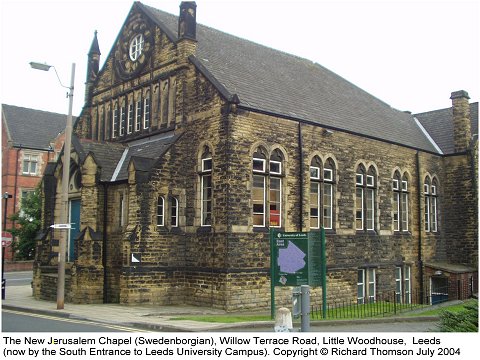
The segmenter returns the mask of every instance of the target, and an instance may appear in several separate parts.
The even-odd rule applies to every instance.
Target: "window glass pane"
[[[398,231],[400,230],[399,225],[399,214],[400,210],[399,206],[400,206],[399,198],[400,194],[398,193],[394,193],[393,202],[393,219],[394,231]]]
[[[402,189],[403,191],[407,191],[408,189],[408,185],[407,181],[402,181]]]
[[[363,189],[361,188],[357,188],[356,191],[356,229],[359,230],[363,230]]]
[[[320,179],[320,168],[311,166],[310,169],[310,175],[311,179]]]
[[[261,172],[265,172],[265,159],[258,159],[254,158],[253,161],[253,171]]]
[[[431,222],[431,231],[436,232],[437,230],[437,199],[436,197],[432,197],[431,202],[432,207]]]
[[[144,121],[144,129],[148,129],[150,125],[150,101],[149,97],[148,97],[144,99],[144,107],[143,111]]]
[[[277,178],[271,178],[270,181],[270,226],[277,227],[281,226],[281,179]]]
[[[212,159],[210,158],[208,159],[203,159],[202,162],[202,171],[211,171],[212,169]]]
[[[374,230],[374,190],[372,189],[367,189],[366,210],[366,220],[367,230]]]
[[[157,208],[157,226],[163,226],[164,224],[164,201],[163,197],[159,197],[158,199]]]
[[[425,202],[424,215],[425,227],[425,231],[430,231],[430,198],[429,196],[425,196]]]
[[[171,201],[171,226],[173,227],[177,227],[178,225],[178,201],[176,198],[172,198]]]
[[[333,181],[333,170],[331,169],[324,169],[324,180],[327,181]]]
[[[29,172],[30,157],[27,154],[24,158],[23,165],[23,173],[28,174]]]
[[[363,185],[363,174],[356,174],[356,184],[359,185]]]
[[[332,229],[333,225],[332,217],[333,209],[332,192],[333,188],[332,184],[326,183],[324,183],[323,209],[324,218],[323,219],[323,225],[325,229]]]
[[[406,193],[402,193],[402,230],[404,231],[408,231],[408,194]]]
[[[142,114],[141,116],[142,105],[142,101],[140,100],[138,100],[136,106],[136,114],[135,127],[135,131],[140,131],[141,127],[141,122]]]
[[[397,179],[393,179],[392,184],[392,189],[394,190],[398,190],[399,188],[399,183]]]
[[[367,175],[367,186],[374,186],[374,177],[370,175]]]
[[[265,226],[265,176],[254,175],[253,178],[252,196],[253,212],[253,226]]]
[[[311,182],[310,193],[310,227],[313,228],[318,229],[320,226],[319,218],[320,196],[319,191],[320,193],[320,183],[315,182]]]
[[[273,174],[281,174],[281,162],[274,161],[270,161],[270,173]]]
[[[211,174],[202,176],[202,192],[201,225],[204,226],[208,226],[212,224],[211,222],[212,196],[212,178]]]

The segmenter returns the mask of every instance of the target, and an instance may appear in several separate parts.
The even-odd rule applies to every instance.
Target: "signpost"
[[[325,232],[323,227],[320,232],[278,232],[272,229],[270,233],[271,263],[271,315],[273,320],[275,313],[275,286],[297,286],[308,285],[312,287],[322,287],[322,303],[324,318],[326,314],[326,266],[325,243]]]

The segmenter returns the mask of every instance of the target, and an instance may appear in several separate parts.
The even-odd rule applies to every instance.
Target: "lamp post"
[[[30,62],[30,66],[34,69],[38,70],[47,71],[53,67],[61,86],[69,89],[67,96],[69,99],[69,105],[65,131],[64,152],[62,182],[62,201],[60,221],[63,224],[67,224],[68,220],[68,195],[70,172],[71,144],[72,122],[73,95],[74,91],[75,63],[72,63],[71,70],[71,81],[69,87],[63,85],[54,66],[50,65],[33,62]],[[57,309],[59,310],[64,309],[65,279],[66,247],[67,247],[68,229],[64,229],[61,233],[61,236],[59,241],[58,264],[57,295]]]

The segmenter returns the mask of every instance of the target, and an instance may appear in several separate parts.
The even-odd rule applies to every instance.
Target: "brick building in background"
[[[477,163],[478,103],[471,103],[465,90],[451,93],[452,108],[415,115],[395,109],[323,67],[308,60],[271,49],[196,23],[196,3],[181,2],[179,18],[135,1],[102,68],[96,34],[89,53],[85,103],[74,129],[70,187],[70,222],[81,225],[70,232],[67,247],[66,301],[89,303],[103,302],[201,305],[233,310],[266,307],[270,304],[270,267],[269,229],[273,227],[285,231],[318,231],[323,225],[327,234],[327,282],[329,299],[375,301],[378,292],[395,291],[401,301],[411,301],[413,289],[421,289],[431,296],[449,296],[454,286],[467,284],[466,295],[477,289],[478,254],[476,168]],[[47,229],[58,217],[62,159],[44,178],[45,233],[38,241],[34,277],[34,296],[54,300],[56,291],[56,257],[60,232]],[[279,290],[279,302],[289,297]]]
[[[6,229],[14,226],[8,218],[21,209],[22,198],[37,187],[41,180],[45,169],[48,163],[56,160],[63,143],[63,132],[66,121],[66,115],[3,104],[2,109],[2,195],[7,193],[13,196],[7,203],[7,218]],[[12,260],[11,246],[6,248],[6,260]],[[2,197],[2,229],[5,212],[5,202]]]

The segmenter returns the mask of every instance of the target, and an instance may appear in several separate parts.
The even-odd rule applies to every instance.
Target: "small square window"
[[[356,174],[356,185],[363,185],[363,174]]]
[[[399,181],[397,179],[393,179],[392,186],[393,190],[399,190]]]
[[[367,175],[367,186],[373,187],[374,185],[374,176],[371,175]]]
[[[281,174],[281,162],[275,161],[270,161],[270,173],[273,174]]]
[[[263,159],[253,158],[253,171],[256,172],[265,172],[265,159]]]
[[[333,181],[333,170],[331,169],[324,169],[324,180],[327,181]]]
[[[207,171],[211,171],[212,169],[212,159],[210,158],[206,158],[208,159],[202,159],[202,171],[206,172]]]
[[[311,179],[315,179],[319,180],[320,178],[320,169],[319,167],[315,167],[311,166],[310,169],[310,177]]]

